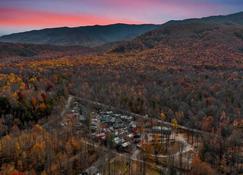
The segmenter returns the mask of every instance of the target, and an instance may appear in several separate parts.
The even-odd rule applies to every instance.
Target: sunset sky
[[[223,15],[243,11],[243,0],[0,0],[0,35],[28,30],[46,28],[66,26],[78,26],[100,24],[102,25],[116,23],[153,23],[160,24],[173,19],[180,19],[200,17],[215,15]]]

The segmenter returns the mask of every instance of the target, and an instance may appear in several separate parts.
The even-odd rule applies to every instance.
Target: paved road
[[[168,168],[161,165],[156,165],[152,163],[150,163],[146,161],[144,161],[139,158],[138,159],[139,151],[140,150],[136,150],[133,154],[132,156],[128,154],[123,154],[119,153],[114,150],[108,149],[107,147],[94,143],[92,143],[86,140],[82,140],[83,142],[84,143],[88,145],[93,146],[101,151],[104,151],[115,156],[122,157],[125,159],[142,163],[151,167],[153,167],[163,172],[168,172],[169,169]],[[86,170],[95,170],[96,167],[97,169],[107,164],[107,161],[102,161],[98,160],[98,166],[91,165],[91,167]],[[71,158],[71,160],[78,158],[79,154]],[[109,160],[107,158],[108,154],[105,156],[105,160]]]
[[[68,110],[69,110],[71,103],[74,97],[73,96],[69,96],[66,104],[63,111],[62,110],[61,117],[65,116],[64,115],[67,111]]]
[[[168,172],[168,168],[160,165],[155,165],[145,161],[141,160],[138,156],[140,152],[140,150],[136,149],[135,150],[132,155],[122,154],[120,154],[113,150],[108,150],[108,149],[103,147],[103,149],[104,149],[115,154],[115,155],[123,157],[131,160],[140,162],[150,166],[155,167],[159,170],[163,171],[164,172]],[[183,150],[172,155],[169,157],[174,157],[174,159],[179,159],[180,155],[188,152],[193,150],[192,146],[189,144],[183,136],[179,134],[175,138],[177,141],[183,144]],[[117,109],[100,103],[91,101],[90,100],[82,99],[91,104],[97,106],[108,108],[112,110],[116,110],[117,112]],[[182,126],[180,126],[178,127],[185,130],[189,130],[189,131],[208,135],[208,133],[202,131],[196,130]],[[100,167],[101,162],[103,162],[104,165],[106,163],[104,162],[99,160],[89,168],[92,170],[94,170],[94,168],[98,168],[97,163]],[[127,115],[130,115],[136,117],[141,117],[147,120],[148,119],[144,116],[127,112],[128,111],[123,111],[119,110],[119,111],[124,112],[126,112]],[[171,127],[171,123],[165,122],[161,120],[156,120],[158,123],[163,124],[170,125]],[[166,158],[170,156],[167,155],[159,155],[156,157],[161,158]],[[91,143],[87,143],[87,141],[86,140],[86,144],[89,144],[94,145],[100,149],[102,146]]]
[[[86,172],[90,175],[96,174],[100,171],[98,170],[101,170],[105,163],[106,165],[108,162],[109,160],[111,164],[111,159],[115,156],[110,155],[112,154],[106,153],[105,154],[100,156],[99,159],[88,168],[84,171]]]
[[[71,103],[74,98],[73,96],[69,96],[66,104],[63,110],[60,115],[54,116],[53,116],[54,118],[53,119],[48,121],[48,122],[43,125],[43,129],[44,128],[48,130],[52,128],[50,127],[53,127],[60,123],[60,122],[64,116],[67,111],[69,110]]]
[[[138,156],[140,152],[140,150],[136,149],[133,153],[132,155],[125,154],[121,154],[115,151],[116,150],[111,150],[107,148],[106,147],[95,143],[91,143],[91,142],[85,139],[81,140],[86,144],[90,146],[93,146],[101,151],[109,152],[109,154],[105,154],[105,155],[98,159],[92,166],[87,169],[88,172],[95,171],[97,170],[95,169],[100,169],[102,166],[106,164],[110,154],[123,157],[129,160],[129,159],[135,161],[154,167],[161,171],[166,172],[168,171],[168,168],[160,165],[155,165],[151,163],[141,160]],[[66,104],[64,108],[64,109],[59,116],[60,117],[57,117],[43,125],[44,128],[48,130],[52,129],[59,126],[60,122],[65,115],[65,114],[70,108],[71,102],[72,102],[74,98],[73,96],[69,96]],[[63,162],[62,163],[63,166],[72,162],[77,159],[81,156],[81,153],[78,153],[69,159]],[[182,152],[186,152],[190,150],[191,149],[189,145],[186,142],[185,144],[185,148]],[[180,137],[176,138],[184,143],[185,140],[179,136]]]
[[[191,147],[193,146],[189,144],[183,136],[182,134],[179,134],[175,136],[175,141],[176,141],[180,142],[183,146],[182,145],[182,150],[177,152],[177,153],[169,155],[158,155],[155,157],[161,158],[176,157],[178,157],[182,154],[186,153],[190,151],[194,151],[193,147]]]
[[[139,153],[140,155],[140,150],[138,149],[136,149],[133,153],[131,157],[132,160],[137,160],[138,158]]]
[[[118,111],[125,114],[135,117],[140,118],[142,118],[146,120],[148,119],[147,117],[143,115],[137,114],[119,109],[115,107],[113,107],[109,105],[104,104],[94,101],[83,98],[78,97],[74,97],[77,99],[85,103],[90,104],[94,106],[98,106],[104,108],[106,108],[112,110]],[[197,134],[205,136],[215,136],[215,134],[199,130],[187,127],[186,126],[178,125],[177,128],[180,129],[191,132],[195,134]],[[172,127],[174,126],[169,122],[166,122],[162,120],[158,119],[153,119],[160,124],[161,124]]]
[[[156,167],[157,169],[165,171],[168,168],[157,165],[155,165],[139,159],[138,156],[140,151],[137,148],[134,152],[132,156],[130,155],[117,153],[115,150],[111,150],[103,146],[96,143],[92,143],[89,141],[85,139],[82,139],[83,143],[89,146],[93,146],[101,151],[107,152],[106,153],[106,154],[100,158],[92,165],[85,171],[87,172],[91,172],[88,174],[92,174],[92,172],[94,172],[106,164],[109,158],[109,155],[113,154],[113,155],[118,156],[125,157],[123,158],[134,160],[132,161],[137,161],[141,163],[144,163],[148,165]],[[71,103],[74,98],[73,96],[69,96],[66,104],[63,111],[61,113],[60,117],[57,117],[43,125],[44,128],[48,130],[55,128],[57,126],[59,126],[60,122],[65,115],[65,114],[70,108]],[[67,160],[62,162],[62,166],[64,166],[74,161],[80,157],[81,155],[81,153],[77,153],[77,154]],[[110,160],[112,161],[111,158],[110,156]]]

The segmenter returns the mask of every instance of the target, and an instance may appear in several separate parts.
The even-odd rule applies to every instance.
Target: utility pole
[[[146,158],[144,152],[143,155],[143,175],[146,175],[146,162],[145,164]]]
[[[131,158],[129,156],[129,163],[128,161],[129,165],[129,175],[131,175]]]

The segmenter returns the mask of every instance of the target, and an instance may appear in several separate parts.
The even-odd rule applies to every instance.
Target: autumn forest
[[[96,46],[90,48],[82,46],[57,46],[2,42],[0,46],[0,152],[0,174],[6,175],[63,174],[78,174],[91,171],[90,166],[96,167],[101,174],[172,174],[205,175],[223,174],[234,175],[243,173],[243,30],[242,21],[243,13],[238,13],[230,16],[169,22],[154,29],[146,29],[143,34],[127,41],[122,41]],[[112,118],[114,116],[108,113],[108,108],[116,117],[116,111],[122,111],[123,115],[134,116],[134,119],[119,119],[121,125],[128,120],[137,126],[124,131],[134,135],[134,140],[130,140],[119,145],[115,142],[117,135],[106,131],[112,121],[104,122],[102,117]],[[163,127],[172,131],[169,135],[165,133],[165,144],[160,140],[162,133],[156,133],[156,127]],[[122,148],[124,143],[131,143],[131,147],[128,152]],[[100,165],[101,157],[109,159],[108,163]],[[93,135],[103,134],[104,131],[105,141]],[[75,102],[74,98],[87,100],[92,102]],[[80,116],[84,116],[85,120],[81,122]],[[141,121],[136,115],[144,117]],[[97,119],[99,124],[93,126]],[[122,141],[123,135],[118,134]],[[104,104],[107,109],[102,109]],[[148,140],[156,140],[152,143]],[[79,117],[75,117],[80,112]],[[134,154],[139,151],[139,155]],[[112,128],[116,127],[115,123]]]

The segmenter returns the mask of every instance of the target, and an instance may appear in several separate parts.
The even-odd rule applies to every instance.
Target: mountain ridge
[[[178,22],[172,21],[168,22],[160,27],[160,28],[146,33],[130,41],[124,42],[113,48],[109,52],[113,54],[126,55],[132,54],[133,56],[138,58],[140,62],[144,60],[145,64],[150,64],[150,62],[156,63],[157,65],[162,64],[180,65],[203,66],[208,65],[213,66],[215,65],[225,67],[243,67],[243,22],[240,20],[243,13],[237,13],[237,14],[225,16],[204,18],[193,20],[191,19]]]
[[[172,20],[167,22],[157,29],[146,33],[141,35],[130,41],[128,41],[113,49],[112,51],[116,52],[137,51],[144,49],[148,49],[152,48],[157,47],[159,43],[163,42],[168,44],[172,42],[172,38],[174,42],[181,40],[189,40],[193,39],[196,41],[202,39],[208,35],[212,35],[212,39],[218,35],[217,31],[222,33],[231,31],[232,37],[238,36],[236,37],[241,38],[242,31],[243,25],[243,12],[239,13],[222,16],[223,15],[218,16],[214,16],[201,18],[197,18],[181,20],[175,21],[177,20]],[[217,38],[218,40],[222,40],[222,38]],[[225,36],[226,39],[230,37]]]
[[[48,44],[52,45],[73,46],[96,47],[104,44],[126,40],[134,39],[136,37],[144,33],[155,29],[159,27],[159,25],[149,24],[142,24],[140,25],[116,23],[118,24],[106,25],[97,25],[91,26],[71,27],[49,28],[39,30],[35,30],[24,32],[7,35],[0,37],[0,42],[18,43],[29,44]]]

